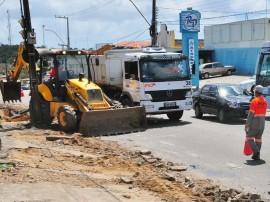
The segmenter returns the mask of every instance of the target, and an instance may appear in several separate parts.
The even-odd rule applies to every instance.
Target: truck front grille
[[[176,90],[171,90],[153,91],[148,91],[144,92],[151,95],[153,99],[151,100],[154,102],[168,101],[181,100],[185,100],[186,98],[185,96],[188,91],[190,91],[190,89],[178,89]]]

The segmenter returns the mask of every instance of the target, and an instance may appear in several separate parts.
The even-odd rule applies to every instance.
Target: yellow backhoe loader
[[[36,43],[36,35],[31,25],[30,9],[28,0],[20,0],[22,18],[19,21],[23,29],[21,33],[24,40],[19,46],[18,54],[12,70],[7,73],[7,79],[0,82],[0,86],[3,97],[3,101],[16,101],[21,99],[21,84],[18,79],[23,66],[27,69],[29,75],[31,94],[31,98],[29,106],[30,115],[32,124],[37,126],[46,124],[50,126],[53,120],[57,118],[60,129],[67,132],[79,129],[82,134],[89,136],[93,136],[123,133],[137,131],[146,129],[146,122],[145,107],[140,107],[122,108],[119,102],[114,101],[108,98],[103,92],[100,87],[91,81],[90,60],[90,56],[86,51],[76,50],[40,49],[37,51],[34,46]],[[44,63],[52,62],[54,72],[49,79],[43,81],[42,77],[44,68]],[[36,67],[39,60],[39,74]],[[84,78],[86,72],[88,77]],[[105,49],[111,48],[108,45]]]
[[[55,118],[57,119],[60,129],[66,132],[77,130],[79,126],[79,132],[87,136],[93,136],[124,133],[138,131],[146,129],[146,117],[144,107],[137,107],[123,108],[119,102],[109,99],[103,92],[100,87],[91,81],[89,61],[89,56],[87,52],[82,50],[69,50],[47,49],[37,49],[39,60],[40,75],[44,69],[44,61],[52,63],[51,71],[55,73],[50,75],[53,76],[43,81],[41,75],[38,80],[38,94],[40,110],[41,124],[50,125]],[[8,79],[1,82],[1,90],[3,97],[3,101],[20,100],[21,86],[18,78],[21,70],[24,66],[29,72],[28,65],[23,56],[25,49],[23,44],[20,44],[16,61],[13,69],[8,73]],[[84,78],[87,73],[88,78]],[[32,105],[30,100],[30,110]]]

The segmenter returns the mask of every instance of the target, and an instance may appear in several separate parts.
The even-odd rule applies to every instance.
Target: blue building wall
[[[220,62],[225,65],[231,65],[236,66],[237,70],[235,71],[240,74],[246,74],[253,75],[255,72],[255,68],[257,60],[258,54],[261,48],[224,48],[222,49],[215,49],[212,56],[213,56],[212,60]]]

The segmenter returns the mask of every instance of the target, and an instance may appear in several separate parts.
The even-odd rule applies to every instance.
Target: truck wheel
[[[177,121],[181,119],[183,115],[183,110],[182,110],[180,111],[179,111],[167,113],[167,117],[172,121]]]
[[[51,116],[50,115],[50,103],[45,100],[42,95],[39,95],[40,99],[41,115],[42,118],[41,122],[47,125],[50,125],[52,122],[54,118]]]
[[[134,106],[132,101],[130,99],[126,98],[124,98],[121,102],[121,103],[124,108],[127,107],[133,107]]]
[[[68,105],[64,105],[60,107],[59,106],[58,112],[58,116],[57,116],[60,129],[65,132],[67,132],[71,131],[75,129],[77,125],[77,118],[76,113],[72,107]]]
[[[202,118],[203,114],[201,111],[200,107],[197,103],[195,106],[195,110],[194,108],[195,112],[195,117],[198,118]]]
[[[224,109],[220,109],[218,114],[218,118],[221,123],[222,123],[226,122],[227,118],[226,113]]]
[[[209,73],[205,73],[204,76],[205,79],[208,79],[209,77]]]

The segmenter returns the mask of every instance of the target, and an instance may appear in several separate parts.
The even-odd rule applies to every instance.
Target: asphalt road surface
[[[170,161],[187,164],[189,172],[191,176],[195,175],[204,179],[211,179],[219,184],[228,188],[236,188],[248,192],[261,194],[265,199],[270,199],[270,111],[267,112],[266,122],[266,126],[263,137],[263,141],[261,153],[262,160],[258,161],[251,160],[250,156],[246,156],[242,154],[245,138],[245,134],[244,130],[245,120],[237,119],[229,122],[225,124],[219,123],[216,117],[211,115],[204,115],[204,119],[199,119],[195,118],[193,110],[185,111],[181,121],[174,123],[170,122],[165,115],[152,116],[148,116],[148,130],[142,132],[106,137],[102,138],[112,140],[125,144],[130,147],[136,149],[136,147],[150,149],[154,156],[158,156],[162,158],[166,161]],[[248,76],[233,76],[231,77],[218,77],[201,81],[200,86],[206,83],[224,82],[237,83],[250,77]]]

